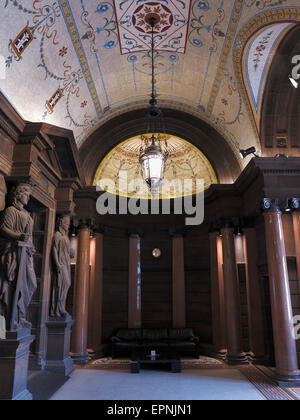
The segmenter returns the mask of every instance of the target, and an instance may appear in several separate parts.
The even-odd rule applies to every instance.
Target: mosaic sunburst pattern
[[[160,191],[160,198],[174,198],[197,193],[203,191],[203,185],[206,190],[211,184],[218,182],[216,175],[210,163],[203,153],[190,143],[184,140],[174,136],[167,136],[169,156],[166,165],[164,177],[165,182]],[[94,184],[100,186],[105,190],[112,193],[123,196],[134,196],[137,198],[147,199],[151,197],[147,186],[143,179],[139,162],[140,151],[142,142],[140,137],[135,137],[122,143],[111,151],[102,161],[96,173]],[[170,186],[169,191],[163,186]]]

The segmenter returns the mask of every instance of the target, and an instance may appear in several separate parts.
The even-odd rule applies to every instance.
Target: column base
[[[300,385],[300,372],[299,372],[292,374],[283,374],[277,373],[275,370],[274,378],[277,383],[280,387],[299,387]]]
[[[88,353],[89,359],[95,360],[101,358],[110,356],[111,352],[111,350],[110,345],[104,344],[102,346],[101,344],[97,350],[93,349],[88,349]]]
[[[238,355],[229,355],[228,352],[225,360],[228,365],[240,365],[249,364],[249,361],[246,355],[247,354],[242,353]]]
[[[268,364],[268,358],[265,356],[257,356],[253,353],[247,353],[247,357],[249,361],[250,362],[254,365],[264,365],[264,366]]]
[[[226,360],[227,356],[227,352],[226,350],[222,350],[218,351],[212,350],[209,354],[209,356],[220,360]]]
[[[0,339],[0,377],[4,379],[0,381],[0,400],[32,400],[32,394],[27,390],[28,369],[30,346],[33,341],[34,341],[35,337],[31,335],[31,328],[25,328],[10,332],[5,332],[6,339]]]
[[[85,365],[89,362],[89,358],[88,354],[80,355],[72,354],[71,352],[71,357],[75,365]]]
[[[69,314],[68,316],[60,318],[54,317],[49,318],[49,320],[46,324],[48,335],[47,349],[45,370],[64,375],[68,377],[73,370],[73,361],[70,356],[70,348],[71,328],[74,322]]]

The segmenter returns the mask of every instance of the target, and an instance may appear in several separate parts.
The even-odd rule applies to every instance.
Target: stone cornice
[[[82,187],[82,186],[81,182],[79,178],[64,178],[59,182],[58,187],[59,188],[69,188],[73,190],[73,191],[77,191],[78,189]]]

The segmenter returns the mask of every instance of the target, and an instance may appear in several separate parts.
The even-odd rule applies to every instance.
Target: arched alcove
[[[216,174],[219,183],[225,184],[234,182],[241,172],[241,168],[237,157],[233,150],[223,137],[214,129],[209,125],[196,117],[181,111],[168,109],[164,109],[164,121],[167,134],[179,137],[189,142],[201,151],[211,164]],[[126,140],[145,133],[145,109],[140,109],[131,112],[125,113],[111,120],[96,130],[85,142],[82,146],[79,151],[87,185],[92,185],[96,171],[100,163],[107,154],[116,146]]]
[[[194,146],[181,138],[160,133],[158,134],[163,152],[167,151],[168,155],[164,168],[164,181],[161,186],[159,194],[160,198],[176,198],[196,194],[207,189],[213,184],[219,183],[210,163],[204,155]],[[144,179],[140,163],[141,149],[145,141],[151,142],[150,136],[142,135],[127,140],[116,147],[102,160],[97,170],[93,183],[93,185],[102,187],[107,191],[125,197],[134,197],[142,199],[151,199],[151,194],[149,188]],[[104,187],[107,181],[110,187]]]
[[[292,61],[292,57],[300,54],[300,25],[298,25],[290,31],[280,44],[271,66],[267,80],[262,107],[261,116],[261,132],[262,150],[264,156],[273,156],[277,154],[286,154],[292,156],[299,156],[300,138],[299,120],[300,114],[300,88],[296,89],[291,83],[289,79],[291,75],[293,66]]]

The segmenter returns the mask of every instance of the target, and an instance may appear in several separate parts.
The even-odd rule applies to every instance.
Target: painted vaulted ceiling
[[[256,145],[259,149],[259,133],[260,111],[265,81],[274,54],[281,40],[292,27],[300,21],[300,0],[60,0],[0,0],[0,66],[0,88],[24,119],[36,122],[42,121],[73,130],[76,141],[79,147],[98,126],[121,112],[143,106],[148,102],[151,83],[150,37],[151,29],[146,19],[155,14],[158,22],[155,28],[155,58],[157,87],[159,104],[192,113],[215,127],[225,137],[237,155],[238,149]]]

